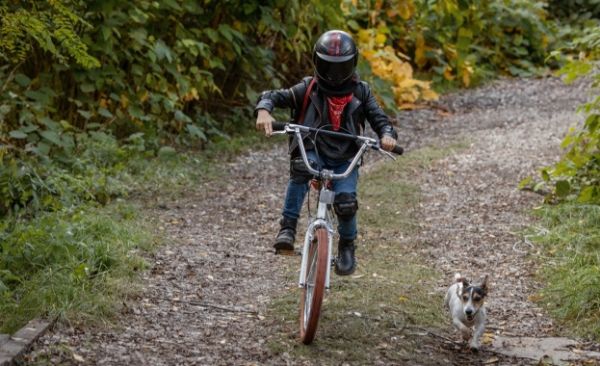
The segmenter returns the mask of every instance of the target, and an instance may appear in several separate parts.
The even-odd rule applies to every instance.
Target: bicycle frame
[[[310,344],[315,336],[323,302],[324,292],[330,288],[334,231],[335,215],[333,208],[335,192],[328,188],[331,181],[343,179],[349,176],[357,166],[364,153],[369,148],[382,152],[394,159],[391,154],[381,149],[375,139],[288,123],[272,122],[273,134],[290,134],[295,136],[302,159],[307,171],[317,178],[320,184],[316,217],[312,218],[309,213],[309,224],[305,235],[301,266],[298,284],[302,291],[300,302],[300,338],[304,344]],[[360,147],[345,171],[337,174],[328,169],[317,170],[310,165],[303,140],[302,132],[317,134],[321,133],[339,138],[362,143]],[[391,150],[397,154],[401,154],[403,149],[397,145]]]
[[[289,133],[293,132],[297,140],[302,159],[308,171],[322,181],[321,188],[319,192],[319,199],[316,218],[311,221],[306,231],[302,255],[301,269],[299,276],[298,286],[302,288],[306,285],[305,281],[308,264],[308,251],[311,243],[314,238],[315,230],[320,227],[326,228],[328,235],[328,259],[327,263],[332,263],[332,254],[334,230],[332,225],[332,221],[328,216],[328,205],[332,205],[334,202],[335,193],[327,188],[327,181],[343,179],[349,176],[355,168],[363,155],[369,147],[378,149],[377,140],[371,138],[360,136],[353,136],[350,138],[363,142],[359,150],[344,173],[335,174],[333,171],[327,169],[317,170],[312,167],[308,160],[301,132],[308,132],[313,129],[301,125],[287,124],[282,133]],[[329,290],[330,286],[331,266],[327,266],[325,288]],[[329,134],[337,135],[349,138],[347,134],[325,131]]]

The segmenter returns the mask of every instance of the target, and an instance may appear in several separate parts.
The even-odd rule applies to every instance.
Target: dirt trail
[[[266,345],[273,336],[273,320],[267,314],[268,302],[295,284],[284,281],[283,269],[289,262],[270,253],[270,243],[276,230],[287,174],[287,157],[283,145],[271,151],[252,152],[225,166],[227,178],[218,182],[206,183],[184,198],[170,202],[148,202],[170,241],[149,260],[154,267],[144,275],[142,295],[129,300],[116,328],[82,330],[60,326],[41,340],[28,359],[48,363],[115,365],[204,365],[295,364],[286,354],[271,354]],[[489,330],[499,335],[546,336],[555,334],[556,330],[548,316],[527,299],[539,286],[532,277],[531,247],[520,242],[518,231],[529,223],[527,211],[541,201],[538,195],[516,191],[518,180],[557,158],[560,139],[574,119],[574,108],[585,99],[585,87],[581,85],[569,87],[554,79],[500,81],[483,88],[450,95],[439,101],[440,108],[402,113],[399,123],[402,137],[409,149],[459,140],[471,143],[469,148],[437,162],[417,178],[424,197],[419,214],[422,218],[421,230],[413,239],[424,260],[446,273],[434,291],[444,291],[455,271],[471,277],[488,272],[492,287],[489,304]],[[451,349],[438,357],[437,363],[483,363],[496,354],[492,346],[478,356],[455,355]],[[529,364],[534,361],[499,356],[497,362]],[[449,327],[439,331],[452,338]],[[430,355],[429,364],[436,364],[436,355]]]

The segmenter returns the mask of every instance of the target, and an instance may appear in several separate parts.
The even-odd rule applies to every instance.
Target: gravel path
[[[29,359],[50,358],[52,363],[114,365],[210,365],[291,364],[286,355],[272,355],[266,346],[272,335],[273,320],[267,316],[268,301],[294,285],[283,280],[284,259],[270,254],[270,243],[276,230],[287,173],[287,157],[282,145],[272,151],[251,153],[226,166],[231,178],[207,184],[179,201],[149,203],[170,241],[150,260],[155,266],[144,275],[142,296],[127,301],[127,310],[120,318],[117,328],[80,330],[61,325],[39,342]],[[489,302],[489,330],[501,335],[545,336],[555,334],[555,328],[547,315],[527,299],[539,286],[532,277],[531,247],[519,242],[519,230],[529,224],[528,210],[541,202],[539,195],[516,190],[519,180],[558,158],[560,139],[574,120],[574,110],[586,97],[584,85],[565,86],[558,79],[498,81],[483,88],[456,93],[442,98],[436,108],[402,113],[399,122],[404,145],[411,149],[434,144],[441,145],[457,140],[469,142],[469,147],[436,163],[418,177],[424,198],[420,212],[421,231],[415,240],[424,260],[445,272],[436,290],[444,292],[455,271],[470,277],[489,274],[492,287]]]

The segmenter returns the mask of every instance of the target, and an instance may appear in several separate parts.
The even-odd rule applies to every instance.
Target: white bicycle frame
[[[308,253],[310,244],[314,239],[314,234],[317,228],[323,227],[327,230],[328,236],[328,256],[327,263],[332,264],[332,254],[334,231],[332,224],[332,220],[329,216],[328,211],[328,205],[332,205],[334,202],[335,193],[327,188],[325,183],[320,190],[316,217],[310,222],[306,231],[302,255],[301,267],[298,284],[301,288],[305,287],[308,263]],[[344,173],[335,174],[330,170],[325,170],[318,171],[311,166],[308,160],[301,132],[307,132],[312,130],[302,125],[290,124],[286,124],[284,131],[275,131],[274,134],[284,133],[285,134],[293,132],[297,140],[302,159],[309,173],[310,173],[324,180],[338,180],[348,177],[357,165],[361,158],[368,148],[374,148],[395,159],[391,154],[379,149],[377,140],[362,136],[354,136],[352,137],[363,142],[359,150]],[[331,264],[327,266],[325,289],[329,289],[330,285]]]

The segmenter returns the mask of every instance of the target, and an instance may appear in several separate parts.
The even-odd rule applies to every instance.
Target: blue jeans
[[[298,219],[306,194],[309,190],[309,186],[308,182],[299,183],[291,178],[288,183],[283,211],[283,216],[292,219]],[[333,191],[337,194],[343,192],[353,194],[356,198],[356,193],[359,174],[357,165],[349,176],[341,180],[333,180]],[[314,150],[308,150],[307,155],[308,159],[316,162],[319,167],[332,170],[337,174],[344,172],[350,164],[350,161],[333,161],[321,156],[318,157]],[[357,233],[357,224],[356,215],[353,215],[351,219],[343,220],[338,217],[338,232],[341,239],[348,240],[352,240],[356,239]]]

